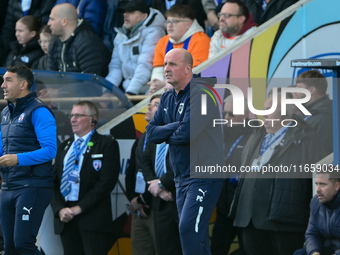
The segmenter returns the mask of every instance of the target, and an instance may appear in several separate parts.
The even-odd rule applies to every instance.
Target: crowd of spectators
[[[164,78],[164,60],[166,53],[175,48],[184,48],[193,56],[193,68],[228,47],[244,34],[248,33],[297,1],[269,0],[258,1],[252,0],[203,1],[185,0],[82,0],[7,0],[0,3],[0,37],[0,61],[2,66],[25,65],[32,69],[95,74],[103,77],[128,95],[151,94],[165,86],[171,90]],[[306,228],[311,229],[311,221],[308,226],[309,203],[312,195],[311,179],[291,180],[273,177],[267,179],[249,178],[245,176],[231,176],[225,181],[217,207],[217,223],[214,228],[211,246],[213,255],[227,253],[231,243],[237,234],[242,251],[248,254],[289,254],[302,247]],[[312,113],[312,117],[305,116],[297,111],[289,113],[283,117],[276,111],[268,118],[284,120],[293,118],[298,120],[298,128],[291,131],[278,126],[265,126],[254,133],[239,126],[225,128],[225,164],[256,166],[263,157],[267,160],[259,165],[284,165],[293,162],[297,165],[314,163],[332,151],[332,117],[331,102],[326,94],[327,84],[326,78],[317,71],[307,71],[297,78],[297,87],[308,89],[311,93],[311,99],[305,106]],[[172,254],[164,245],[168,238],[162,231],[161,226],[175,229],[167,234],[174,235],[172,248],[179,248],[178,221],[171,164],[167,155],[165,171],[161,176],[156,173],[155,163],[158,146],[147,141],[144,134],[136,143],[131,153],[131,159],[135,158],[135,165],[131,164],[129,176],[131,187],[129,191],[130,209],[134,214],[132,232],[133,250],[146,254]],[[138,194],[147,192],[135,192],[135,183],[140,167],[144,168],[145,181],[149,182],[149,202]],[[240,122],[249,119],[247,112],[240,120],[233,113],[232,100],[229,96],[224,103],[224,116],[227,121],[234,120]],[[160,98],[151,99],[147,114],[155,114]],[[265,104],[267,110],[272,103],[273,96],[269,96]],[[333,195],[338,200],[338,183]],[[253,191],[257,189],[264,196],[257,196]],[[301,94],[292,94],[293,98],[300,98]],[[215,32],[209,35],[209,26]],[[267,218],[267,207],[271,210]],[[166,168],[171,170],[170,178]],[[111,95],[106,90],[104,95]],[[314,208],[317,201],[314,197]]]
[[[210,50],[210,58],[217,52],[226,48],[244,33],[248,33],[264,22],[297,1],[265,0],[259,11],[257,1],[235,0],[223,1],[204,0],[200,1],[186,0],[81,0],[2,0],[1,4],[0,27],[0,66],[7,66],[20,63],[26,65],[32,69],[95,74],[104,77],[128,95],[151,93],[165,86],[164,78],[160,68],[167,50],[178,47],[187,48],[193,54],[195,67],[209,57],[206,53]],[[136,13],[148,15],[143,20],[129,21]],[[26,28],[27,39],[23,41],[19,32]],[[209,30],[210,26],[216,31],[213,37]],[[109,62],[110,51],[113,55]],[[19,20],[25,16],[32,17]],[[39,41],[42,49],[38,48]]]

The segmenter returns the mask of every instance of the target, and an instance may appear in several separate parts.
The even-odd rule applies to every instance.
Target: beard
[[[230,35],[235,35],[237,34],[239,30],[239,26],[237,24],[234,26],[228,26],[226,23],[224,27],[221,27],[220,25],[220,29],[221,31]]]

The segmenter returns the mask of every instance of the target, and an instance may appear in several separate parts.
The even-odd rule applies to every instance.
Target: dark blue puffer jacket
[[[58,37],[52,37],[49,48],[47,66],[48,70],[54,71],[83,73],[94,74],[104,77],[106,76],[111,56],[109,51],[106,47],[101,39],[95,34],[91,25],[87,20],[80,20],[78,26],[69,38],[63,42]]]
[[[31,93],[23,98],[18,99],[14,112],[12,106],[7,106],[2,112],[1,116],[2,134],[3,154],[15,154],[22,153],[39,149],[40,145],[37,139],[33,125],[31,121],[31,116],[34,110],[40,107],[44,107],[49,108],[39,100],[37,98],[35,93]],[[31,187],[52,188],[52,161],[47,162],[42,164],[29,166],[21,166],[17,165],[12,167],[1,167],[2,190],[17,189],[27,187]]]

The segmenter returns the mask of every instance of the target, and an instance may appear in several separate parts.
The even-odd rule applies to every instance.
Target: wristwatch
[[[164,189],[164,187],[161,182],[162,181],[158,180],[158,184],[157,182],[159,188]]]

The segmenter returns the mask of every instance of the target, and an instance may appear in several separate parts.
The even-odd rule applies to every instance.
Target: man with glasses
[[[190,52],[193,58],[193,68],[208,59],[210,38],[205,34],[203,28],[200,26],[195,18],[195,14],[190,6],[186,5],[174,5],[166,12],[167,24],[167,35],[160,39],[157,44],[155,50],[155,54],[153,62],[153,69],[150,82],[147,83],[150,85],[149,95],[166,85],[164,74],[164,59],[167,52],[174,48],[183,48]]]
[[[230,47],[233,43],[241,38],[243,34],[247,34],[254,30],[257,25],[254,21],[246,6],[239,0],[228,0],[223,6],[220,13],[218,13],[219,23],[219,30],[216,31],[211,39],[210,45],[209,58],[216,54],[221,50]]]
[[[96,125],[98,121],[98,111],[96,107],[92,102],[86,101],[80,101],[73,106],[70,116],[70,120],[74,136],[65,141],[58,146],[57,154],[54,165],[53,194],[51,203],[54,214],[54,221],[55,233],[60,235],[65,255],[86,254],[91,254],[106,255],[114,243],[114,225],[112,220],[111,203],[111,198],[110,194],[114,187],[117,181],[120,169],[120,164],[119,147],[117,141],[112,137],[98,134],[95,130]]]

